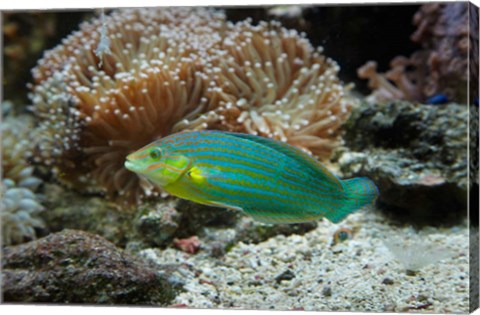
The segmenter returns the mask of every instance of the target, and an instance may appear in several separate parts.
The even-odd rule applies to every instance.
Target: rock
[[[245,216],[237,223],[236,228],[237,235],[236,239],[245,243],[259,243],[277,235],[283,235],[288,236],[293,234],[302,235],[315,229],[318,225],[315,221],[303,223],[287,224],[265,224],[258,222],[247,216]]]
[[[275,278],[275,281],[278,283],[285,280],[285,281],[289,281],[295,278],[295,274],[289,269],[288,269],[282,273]]]
[[[331,287],[327,285],[328,286],[324,286],[322,290],[322,295],[326,297],[328,297],[332,296],[332,291]]]
[[[295,224],[265,224],[255,221],[249,216],[238,213],[238,218],[235,225],[229,228],[223,227],[219,228],[215,227],[211,227],[205,228],[200,236],[202,240],[202,248],[208,252],[214,257],[220,257],[230,250],[233,246],[239,242],[247,244],[254,243],[260,243],[278,235],[283,235],[288,236],[293,234],[302,235],[314,229],[318,226],[317,222],[311,222]]]
[[[392,285],[394,284],[394,280],[393,280],[390,278],[384,278],[382,282],[382,284],[388,285]]]
[[[470,106],[470,120],[469,147],[470,175],[470,179],[469,183],[471,184],[469,194],[470,209],[480,209],[479,200],[479,154],[479,110],[478,106]],[[470,211],[470,221],[474,225],[478,226],[479,218],[479,211]],[[477,94],[478,96],[478,89]]]
[[[102,237],[84,232],[72,230],[67,230],[47,236],[44,238],[15,247],[7,247],[3,249],[2,271],[3,293],[4,301],[11,302],[85,303],[104,304],[129,304],[162,305],[168,304],[174,297],[175,289],[160,272],[157,268],[150,267],[144,262],[127,254]]]
[[[135,219],[135,226],[138,237],[140,239],[149,246],[162,246],[171,242],[179,227],[182,216],[176,209],[178,199],[169,200],[169,201],[145,204],[140,206],[137,216]]]
[[[345,149],[339,151],[335,157],[344,178],[366,176],[375,182],[380,191],[379,206],[406,219],[419,223],[451,222],[466,215],[467,177],[467,136],[468,110],[467,106],[454,104],[430,106],[399,101],[384,105],[375,105],[364,103],[354,110],[345,127]]]
[[[194,235],[202,234],[206,227],[228,228],[234,226],[241,214],[236,211],[228,210],[223,208],[207,206],[184,200],[180,199],[176,208],[182,215],[182,220],[180,228],[181,232],[176,236],[180,238],[185,238]]]
[[[124,247],[129,239],[129,234],[133,231],[132,222],[134,222],[135,212],[123,210],[116,206],[105,198],[88,195],[83,195],[55,184],[45,184],[45,208],[48,209],[41,214],[50,232],[57,232],[66,229],[74,229],[86,231],[100,235],[120,247]]]
[[[211,227],[204,229],[205,233],[202,237],[202,249],[208,252],[210,256],[217,258],[221,257],[238,242],[238,235],[237,231],[233,228],[219,228]]]
[[[186,239],[196,235],[201,241],[203,249],[218,257],[224,254],[231,246],[240,241],[247,243],[257,243],[279,234],[287,235],[296,234],[303,234],[313,229],[317,226],[316,222],[297,224],[287,224],[267,225],[255,221],[243,213],[220,208],[206,206],[175,198],[162,199],[147,201],[132,209],[123,209],[101,197],[85,195],[64,188],[56,184],[45,184],[46,210],[41,217],[45,220],[48,231],[57,232],[63,229],[78,229],[100,235],[120,247],[125,248],[132,254],[146,248],[171,246],[174,239]]]
[[[248,243],[259,243],[277,235],[284,235],[286,236],[294,234],[302,235],[316,228],[318,223],[312,222],[293,224],[264,224],[256,221],[247,215],[238,211],[234,211],[225,209],[206,206],[183,200],[179,200],[176,209],[180,213],[182,218],[178,229],[175,235],[176,238],[185,239],[196,235],[202,243],[202,248],[209,252],[212,256],[219,257],[229,250],[233,245],[239,242]]]
[[[470,108],[470,125],[469,123],[470,131],[470,135],[469,133],[470,139],[469,143],[470,155],[470,170],[471,182],[475,183],[478,189],[479,179],[479,120],[479,107],[471,105]]]
[[[135,232],[130,236],[130,240],[127,246],[128,250],[134,253],[146,248],[175,246],[176,247],[185,240],[196,238],[202,245],[202,250],[205,250],[214,256],[219,257],[225,253],[225,248],[230,247],[235,240],[232,238],[226,239],[226,235],[236,234],[233,230],[242,214],[220,208],[212,207],[197,204],[189,201],[173,198],[168,200],[147,203],[139,207],[139,213],[135,219]],[[194,252],[198,251],[199,247],[192,251]]]

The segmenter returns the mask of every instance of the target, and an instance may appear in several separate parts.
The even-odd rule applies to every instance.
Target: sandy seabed
[[[174,249],[145,249],[140,255],[159,264],[182,264],[171,276],[185,283],[184,291],[177,296],[173,303],[176,307],[258,309],[326,311],[417,312],[452,313],[468,313],[469,293],[469,243],[467,223],[447,228],[426,227],[420,230],[391,223],[378,212],[370,209],[355,213],[339,224],[333,224],[327,221],[319,222],[318,228],[303,235],[277,236],[258,244],[237,243],[224,257],[214,258],[201,251],[194,256]],[[334,243],[334,236],[342,227],[352,231],[351,239]]]

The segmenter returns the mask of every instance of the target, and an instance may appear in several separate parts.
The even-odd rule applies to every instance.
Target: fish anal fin
[[[255,220],[265,224],[289,224],[302,223],[316,221],[322,218],[324,216],[314,211],[307,211],[303,213],[297,212],[299,213],[293,213],[290,215],[272,215],[272,213],[265,213],[261,211],[249,209],[244,209],[244,212],[251,216]]]
[[[240,207],[232,205],[225,203],[214,201],[208,201],[208,205],[214,206],[216,207],[225,208],[229,210],[236,211],[242,211],[244,210]]]

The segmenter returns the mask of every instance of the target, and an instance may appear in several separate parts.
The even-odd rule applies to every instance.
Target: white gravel
[[[277,236],[259,244],[237,244],[222,258],[216,259],[201,251],[193,256],[172,248],[164,250],[146,249],[139,254],[159,264],[183,264],[173,276],[185,282],[185,291],[177,296],[174,304],[196,308],[224,308],[329,311],[335,310],[342,311],[468,313],[468,271],[468,230],[466,224],[449,228],[429,228],[417,231],[409,227],[390,225],[377,211],[365,210],[349,216],[342,224],[336,225],[326,221],[320,222],[318,228],[304,235]],[[341,226],[353,230],[353,237],[336,245],[332,243],[333,235]],[[417,273],[407,272],[405,268],[418,269]]]

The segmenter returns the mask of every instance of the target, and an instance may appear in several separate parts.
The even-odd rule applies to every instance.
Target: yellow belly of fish
[[[188,187],[193,185],[196,189],[201,190],[201,185],[205,183],[206,179],[198,168],[192,167],[189,171],[178,180],[170,184],[163,187],[163,189],[172,195],[184,199],[188,200],[205,205],[215,206],[217,205],[203,197],[191,192],[192,187]],[[188,184],[184,183],[188,180]]]
[[[206,178],[200,169],[193,167],[184,177],[177,181],[168,185],[164,186],[163,189],[172,195],[177,197],[195,202],[201,204],[209,206],[220,207],[238,211],[244,210],[236,206],[228,204],[213,200],[210,200],[202,196],[198,196],[198,194],[192,193],[192,184],[198,192],[202,190],[202,185],[206,185]],[[188,180],[188,184],[184,183]]]
[[[204,204],[206,204],[208,201],[191,193],[191,191],[184,185],[180,184],[177,182],[163,187],[163,189],[172,195],[180,198],[185,199],[199,203]]]

